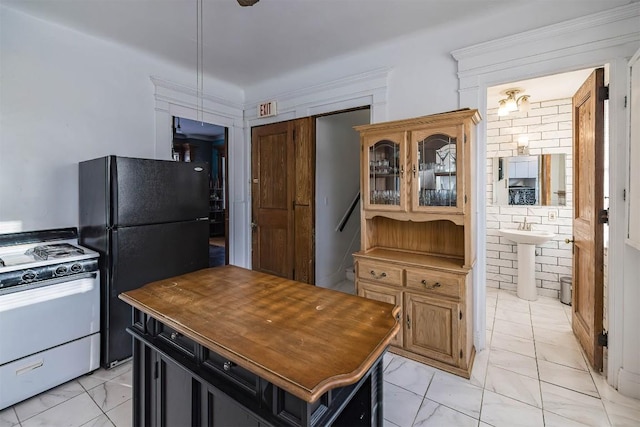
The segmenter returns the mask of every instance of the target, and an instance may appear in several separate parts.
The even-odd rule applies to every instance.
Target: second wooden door
[[[313,118],[304,118],[290,121],[256,127],[252,129],[252,260],[252,269],[308,283],[314,284],[314,181],[315,177],[313,139]]]

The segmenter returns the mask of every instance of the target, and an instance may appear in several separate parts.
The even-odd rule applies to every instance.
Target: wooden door
[[[398,315],[398,319],[403,319],[402,310],[402,290],[368,283],[359,281],[357,286],[358,292],[358,296],[373,300],[389,303],[401,308]],[[402,347],[403,343],[403,334],[402,328],[390,343],[392,346]]]
[[[459,303],[434,298],[411,292],[405,292],[405,318],[406,324],[405,349],[451,365],[458,366],[462,358],[460,354],[459,333],[460,323],[459,319],[460,307]]]
[[[313,145],[313,122],[311,117],[252,128],[252,269],[308,283],[314,283],[314,193],[315,161]]]
[[[599,219],[604,205],[603,188],[604,166],[604,69],[600,68],[594,71],[575,94],[573,98],[573,182],[574,193],[573,230],[574,235],[572,317],[572,325],[574,333],[584,349],[590,364],[598,371],[602,370],[603,349],[597,342],[603,328],[603,224]]]

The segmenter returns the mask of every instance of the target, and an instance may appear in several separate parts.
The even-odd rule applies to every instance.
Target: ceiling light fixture
[[[243,7],[250,6],[252,6],[258,2],[260,0],[237,0],[239,5]]]
[[[514,88],[512,89],[508,89],[501,93],[508,97],[499,101],[498,116],[505,116],[512,112],[518,111],[523,112],[528,112],[530,107],[529,100],[530,95],[522,95],[518,97],[518,94],[524,91],[521,89]]]

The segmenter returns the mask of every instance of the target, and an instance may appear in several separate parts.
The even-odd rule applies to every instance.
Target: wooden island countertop
[[[122,293],[119,297],[133,307],[167,325],[201,345],[215,352],[305,401],[312,402],[330,389],[355,383],[365,374],[382,354],[400,328],[396,318],[399,307],[238,267],[228,265],[198,271],[148,284],[138,289]]]

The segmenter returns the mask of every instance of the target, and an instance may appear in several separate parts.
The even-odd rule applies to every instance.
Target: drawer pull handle
[[[29,372],[39,368],[43,366],[44,365],[44,361],[45,360],[41,359],[28,366],[20,368],[16,370],[16,375],[22,375]]]
[[[383,272],[379,275],[376,275],[375,271],[373,270],[371,270],[370,273],[373,277],[374,279],[378,279],[385,278],[387,276],[385,272]]]
[[[232,368],[234,364],[230,361],[228,361],[223,364],[223,369],[228,372],[231,371]]]
[[[176,340],[178,338],[179,334],[180,333],[174,332],[170,335],[171,340]]]
[[[438,282],[434,283],[432,286],[427,286],[427,282],[424,278],[421,282],[427,289],[431,289],[438,288],[442,285]]]

